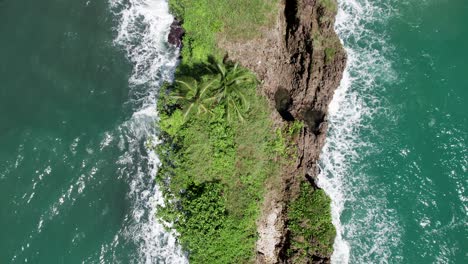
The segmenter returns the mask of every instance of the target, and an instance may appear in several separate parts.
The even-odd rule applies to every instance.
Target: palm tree
[[[196,79],[191,78],[184,80],[176,80],[176,88],[174,93],[169,96],[182,106],[183,118],[185,123],[189,117],[194,114],[199,115],[209,113],[212,111],[210,109],[216,100],[217,99],[213,96],[210,97],[210,92],[214,85],[217,80],[214,78],[210,80],[202,81],[200,84]]]
[[[258,82],[255,76],[247,70],[239,66],[238,63],[234,64],[226,64],[222,62],[211,60],[210,68],[218,77],[218,81],[214,90],[217,103],[224,104],[226,115],[230,122],[234,113],[242,122],[244,119],[244,113],[247,112],[250,107],[249,103],[246,97],[246,93],[248,88]]]

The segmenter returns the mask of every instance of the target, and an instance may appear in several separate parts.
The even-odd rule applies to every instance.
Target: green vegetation
[[[274,21],[274,17],[279,0],[215,0],[168,0],[172,11],[178,18],[183,20],[183,25],[187,33],[184,39],[184,48],[182,52],[185,64],[195,61],[203,61],[209,56],[213,55],[217,57],[224,55],[217,49],[216,44],[218,39],[225,38],[229,40],[244,40],[258,37],[259,28],[272,25]]]
[[[324,55],[325,63],[329,63],[333,62],[334,59],[336,54],[337,49],[339,49],[341,45],[338,38],[332,37],[328,37],[324,36],[317,30],[312,30],[311,33],[312,38],[312,42],[314,49],[321,52],[323,51],[325,56]],[[322,19],[327,16],[326,15],[320,18],[321,19]]]
[[[278,175],[280,154],[277,150],[278,138],[270,123],[269,110],[266,100],[256,94],[255,83],[246,78],[231,82],[227,80],[226,84],[235,88],[224,90],[220,88],[224,76],[220,73],[214,74],[209,70],[213,65],[198,64],[194,67],[207,70],[198,80],[194,78],[190,84],[180,81],[176,82],[174,86],[167,86],[160,100],[160,126],[166,142],[158,148],[163,165],[158,176],[164,189],[168,206],[159,210],[163,219],[174,224],[175,229],[180,233],[180,242],[190,253],[190,263],[244,263],[252,260],[254,256],[254,246],[257,239],[256,224],[262,199],[265,179]],[[244,72],[236,65],[222,65],[226,71],[226,76],[239,76],[235,71]],[[240,114],[229,116],[230,111]],[[248,109],[238,105],[249,105]],[[188,109],[205,109],[189,111]],[[181,94],[186,97],[180,100]]]
[[[289,126],[288,131],[288,135],[292,137],[297,136],[302,130],[302,129],[304,126],[303,122],[296,120]]]
[[[325,62],[328,63],[332,61],[333,61],[334,57],[336,52],[334,48],[327,47],[327,49],[326,47],[324,51],[325,53]]]
[[[331,222],[330,199],[322,189],[314,189],[309,183],[305,182],[301,186],[300,195],[289,205],[288,212],[288,225],[291,231],[291,247],[289,253],[296,256],[295,263],[304,263],[309,260],[314,256],[329,256],[333,250],[333,243],[336,233],[335,229]]]
[[[186,122],[191,115],[212,114],[211,109],[218,105],[222,105],[226,116],[229,121],[233,121],[233,116],[236,116],[240,121],[244,120],[244,113],[248,111],[250,107],[247,97],[247,89],[256,85],[256,78],[252,73],[236,64],[225,64],[210,57],[208,64],[198,64],[199,71],[204,68],[205,72],[201,79],[197,80],[193,77],[184,76],[176,80],[176,85],[174,91],[169,96],[172,101],[181,106],[182,112],[183,122]]]
[[[297,157],[297,146],[295,143],[296,138],[302,130],[304,124],[300,121],[295,121],[288,124],[281,129],[276,129],[276,139],[274,140],[273,147],[278,154],[283,157],[285,161],[291,162],[295,162]]]
[[[183,41],[182,60],[177,70],[174,85],[166,84],[161,88],[158,104],[160,134],[164,142],[156,147],[162,163],[157,179],[163,191],[166,206],[158,209],[159,217],[177,230],[179,242],[188,253],[191,263],[249,263],[254,261],[257,236],[256,221],[259,215],[266,182],[279,181],[281,166],[295,160],[297,148],[293,143],[302,130],[303,123],[296,121],[283,128],[274,129],[270,117],[271,110],[265,98],[258,94],[256,89],[258,82],[251,72],[235,63],[223,60],[224,53],[217,48],[219,39],[227,39],[231,41],[255,38],[259,28],[272,24],[279,0],[168,0],[172,11],[182,21],[186,34]],[[291,210],[292,223],[302,224],[299,212],[306,209],[297,207],[299,203],[295,202]],[[321,250],[323,240],[321,236],[313,246]],[[317,212],[321,204],[312,208],[313,212]],[[313,229],[313,236],[319,231]]]
[[[335,13],[336,13],[338,8],[336,0],[320,0],[318,1],[320,5],[330,12]]]

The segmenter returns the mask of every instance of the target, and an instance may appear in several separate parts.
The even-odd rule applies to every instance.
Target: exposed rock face
[[[182,27],[181,23],[176,18],[171,25],[170,28],[170,32],[168,36],[168,42],[173,45],[174,45],[178,48],[181,48],[182,44],[182,39],[185,33],[185,31]]]
[[[263,93],[267,96],[278,111],[272,115],[276,123],[298,120],[304,121],[305,126],[297,140],[298,150],[298,158],[295,165],[284,169],[280,188],[269,192],[265,200],[262,217],[257,225],[260,237],[257,243],[257,263],[293,263],[293,259],[287,258],[285,253],[289,246],[289,234],[286,224],[286,203],[297,195],[300,183],[307,180],[315,180],[317,173],[317,162],[325,139],[327,128],[327,112],[328,106],[341,79],[346,62],[346,54],[333,28],[336,14],[336,2],[332,1],[335,5],[325,7],[322,0],[283,0],[279,9],[276,26],[261,32],[261,37],[250,41],[234,43],[226,40],[221,40],[219,45],[228,52],[229,57],[256,72],[263,85]],[[315,256],[307,263],[329,263],[329,256]]]

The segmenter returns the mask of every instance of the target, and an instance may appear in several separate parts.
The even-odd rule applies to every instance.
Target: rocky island
[[[177,19],[170,28],[169,43],[181,48],[181,59],[174,84],[167,84],[161,92],[158,108],[161,114],[160,128],[165,142],[157,148],[163,163],[158,179],[164,190],[167,206],[159,210],[162,219],[172,223],[179,236],[180,242],[192,263],[329,263],[335,234],[330,215],[330,199],[315,183],[318,170],[317,164],[327,131],[327,108],[341,79],[346,62],[346,55],[334,30],[334,24],[337,7],[336,0],[226,1],[204,1],[170,0],[171,9]]]

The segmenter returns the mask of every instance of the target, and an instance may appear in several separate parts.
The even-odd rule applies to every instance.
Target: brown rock
[[[185,31],[182,27],[181,22],[176,19],[174,19],[174,20],[170,27],[170,32],[168,36],[168,42],[173,45],[174,45],[179,48],[181,48],[182,44],[182,39],[185,33]]]

